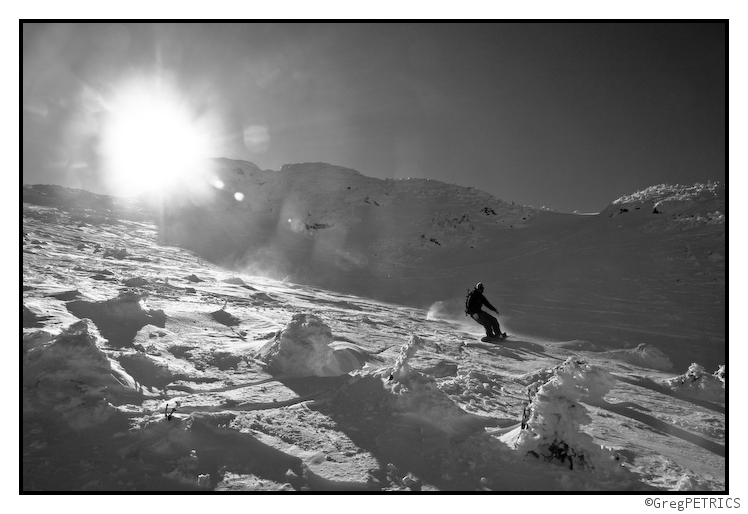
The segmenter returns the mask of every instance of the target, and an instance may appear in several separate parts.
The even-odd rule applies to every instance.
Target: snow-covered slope
[[[662,214],[621,211],[620,200],[596,218],[566,215],[513,206],[472,190],[429,181],[374,181],[353,171],[322,165],[291,167],[284,172],[264,172],[247,163],[220,160],[211,181],[222,180],[224,188],[197,188],[167,198],[152,224],[141,204],[52,186],[24,186],[22,333],[22,490],[138,491],[277,490],[362,490],[585,491],[726,490],[724,261],[711,255],[725,255],[724,218],[658,227]],[[463,291],[480,278],[511,337],[498,346],[477,341],[482,329],[462,314]],[[252,252],[261,248],[304,269],[332,274],[306,277],[312,286],[247,273],[260,268]],[[708,212],[724,211],[724,191],[707,185],[705,199],[681,205],[676,215],[704,205]],[[381,233],[397,238],[401,254],[365,245],[386,239]],[[188,229],[213,228],[213,247]],[[276,193],[264,195],[246,185],[274,186]],[[315,178],[339,198],[328,202]],[[486,277],[494,260],[501,262],[501,273]],[[454,241],[475,241],[474,255]],[[208,257],[239,267],[231,269],[208,262]],[[366,298],[371,291],[397,304]],[[196,250],[191,252],[165,242],[179,242]],[[327,279],[335,291],[317,287]],[[688,332],[697,325],[701,340]]]
[[[151,205],[159,215],[160,241],[188,248],[205,258],[231,269],[421,308],[438,307],[443,315],[462,316],[464,295],[479,280],[486,285],[488,298],[500,309],[510,329],[561,340],[580,339],[610,350],[655,344],[681,369],[695,361],[714,369],[725,361],[725,185],[657,186],[615,201],[596,217],[541,211],[499,200],[482,191],[423,179],[383,180],[366,177],[353,170],[320,163],[286,165],[280,171],[262,170],[248,162],[219,159],[208,162],[205,175],[170,191]]]

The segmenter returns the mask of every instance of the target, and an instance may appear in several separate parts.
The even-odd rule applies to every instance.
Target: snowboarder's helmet
[[[480,291],[482,291],[484,290],[484,286],[483,286],[482,282],[480,282],[476,285],[476,289]]]

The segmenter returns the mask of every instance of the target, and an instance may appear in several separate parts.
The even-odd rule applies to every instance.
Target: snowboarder
[[[466,301],[466,314],[482,325],[483,325],[486,331],[486,336],[495,338],[506,337],[506,333],[502,333],[497,319],[493,316],[482,310],[483,304],[489,309],[499,314],[498,310],[490,304],[483,294],[484,286],[480,281],[473,290],[469,292]]]

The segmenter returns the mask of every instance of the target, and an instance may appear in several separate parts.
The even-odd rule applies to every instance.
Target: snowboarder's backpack
[[[476,289],[473,289],[468,292],[466,299],[465,306],[465,314],[468,316],[480,310],[480,305],[475,305],[476,302],[475,297]]]

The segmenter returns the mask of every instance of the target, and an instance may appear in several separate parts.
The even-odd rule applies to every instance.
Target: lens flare
[[[136,80],[115,90],[115,97],[108,103],[100,150],[104,162],[107,181],[121,195],[136,194],[164,187],[177,178],[186,178],[196,170],[202,160],[210,156],[211,141],[205,119],[196,116],[187,99],[177,89],[162,81],[150,80]]]

